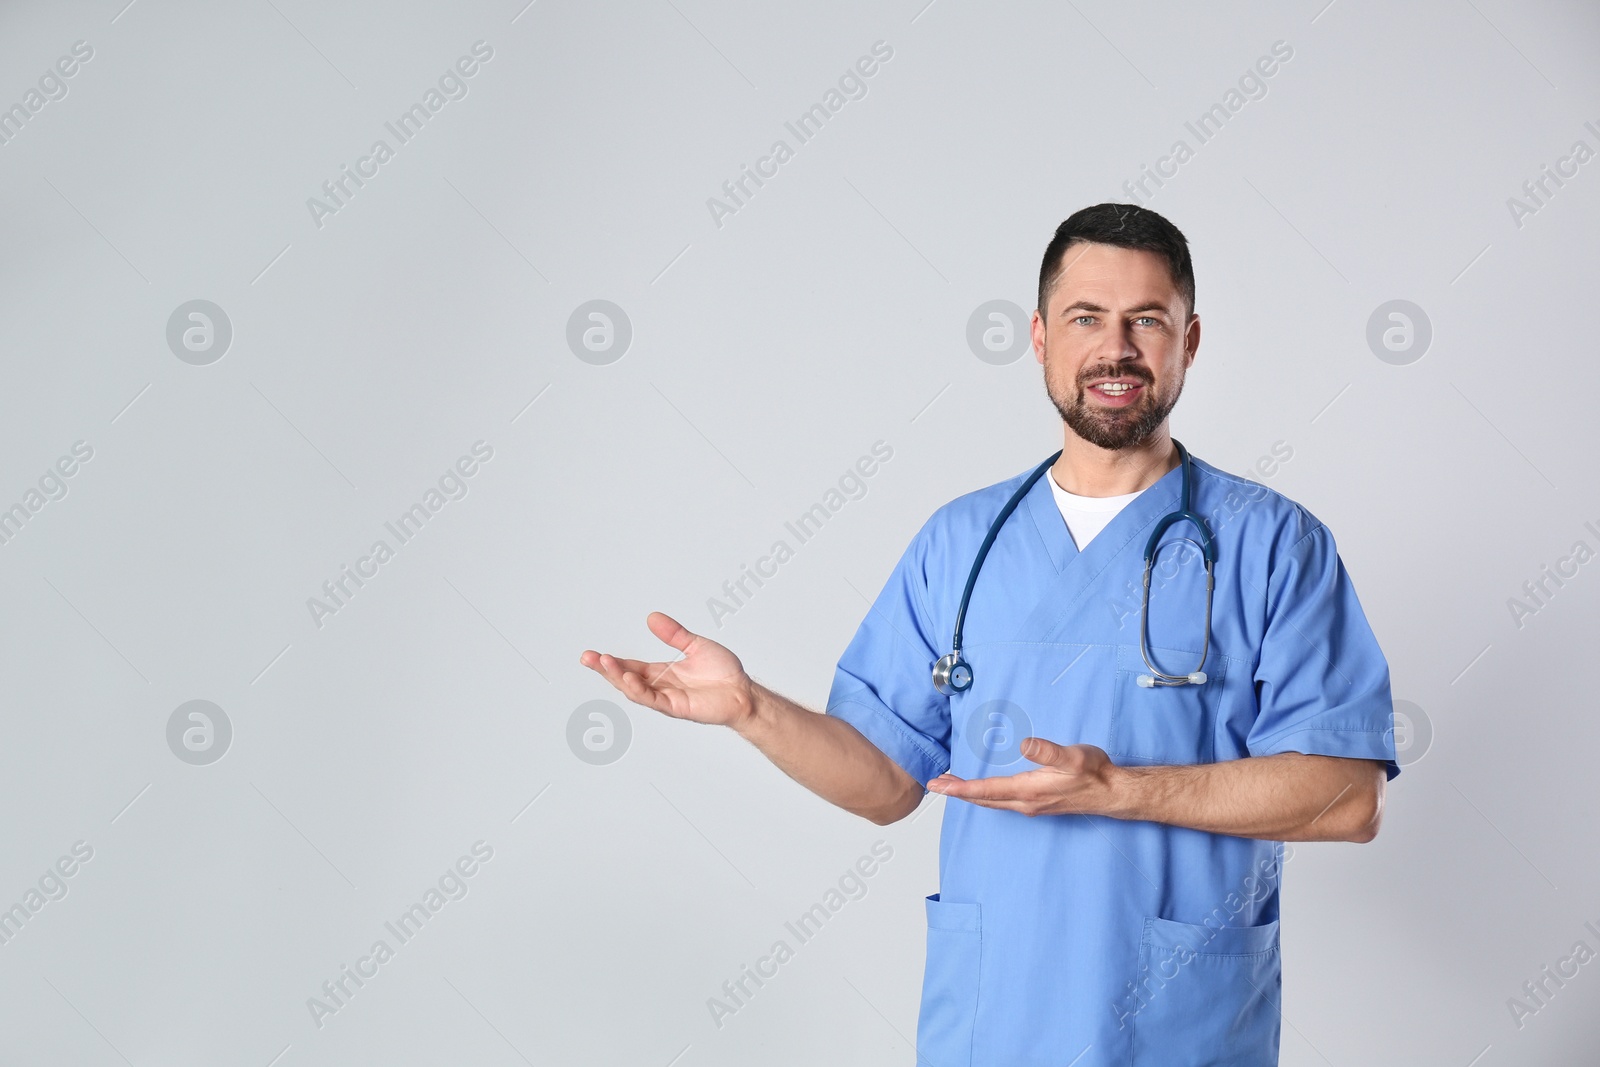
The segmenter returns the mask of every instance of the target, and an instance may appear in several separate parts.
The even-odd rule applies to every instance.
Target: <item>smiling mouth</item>
[[[1113,381],[1096,383],[1087,387],[1085,391],[1110,406],[1127,406],[1143,391],[1144,382]]]

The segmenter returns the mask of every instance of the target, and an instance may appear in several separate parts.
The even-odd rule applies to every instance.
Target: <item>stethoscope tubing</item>
[[[1064,450],[1059,450],[1031,472],[1027,478],[1006,503],[994,521],[981,545],[969,574],[956,615],[952,645],[952,652],[959,653],[962,647],[962,634],[966,610],[982,565],[1004,523],[1035,484],[1062,454]]]
[[[1144,565],[1140,626],[1140,651],[1150,674],[1139,679],[1140,686],[1172,686],[1203,683],[1206,679],[1202,669],[1208,654],[1216,556],[1215,540],[1205,519],[1191,508],[1193,476],[1191,457],[1182,444],[1174,439],[1182,470],[1179,508],[1160,519],[1147,541],[1143,556]],[[1152,569],[1162,535],[1174,523],[1191,522],[1199,532],[1200,542],[1184,537],[1179,541],[1197,545],[1206,567],[1206,601],[1204,635],[1200,662],[1194,671],[1184,675],[1167,674],[1154,667],[1148,648],[1149,599]],[[1033,470],[1008,500],[991,524],[971,567],[956,614],[950,653],[938,661],[934,668],[934,685],[942,694],[952,695],[970,688],[972,680],[971,668],[961,656],[964,619],[976,581],[986,557],[1004,524],[1025,496],[1063,453],[1059,450]]]

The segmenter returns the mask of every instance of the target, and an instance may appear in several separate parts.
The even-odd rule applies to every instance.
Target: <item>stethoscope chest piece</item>
[[[933,680],[935,687],[942,695],[951,696],[967,691],[971,687],[973,680],[971,669],[959,652],[952,652],[939,659],[933,668]]]

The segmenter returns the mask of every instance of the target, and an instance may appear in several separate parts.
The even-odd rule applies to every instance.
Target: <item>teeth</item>
[[[1135,386],[1125,383],[1105,383],[1097,387],[1102,391],[1110,395],[1121,395]]]

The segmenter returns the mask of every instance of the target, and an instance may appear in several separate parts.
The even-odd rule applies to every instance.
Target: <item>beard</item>
[[[1184,370],[1181,366],[1165,393],[1158,394],[1152,389],[1153,378],[1143,367],[1100,366],[1086,369],[1070,387],[1059,387],[1047,372],[1045,376],[1047,392],[1064,422],[1081,438],[1102,449],[1118,451],[1139,445],[1150,438],[1165,422],[1181,394],[1184,382]],[[1107,377],[1131,377],[1140,380],[1144,387],[1139,398],[1134,404],[1121,408],[1108,408],[1090,405],[1087,392],[1087,383]]]

